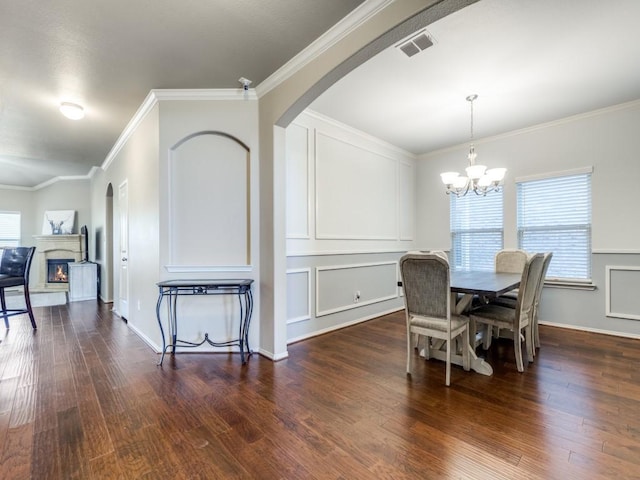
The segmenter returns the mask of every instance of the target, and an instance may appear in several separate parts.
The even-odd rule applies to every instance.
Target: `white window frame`
[[[451,194],[450,207],[450,220],[451,250],[449,258],[452,269],[459,270],[478,270],[493,271],[495,267],[495,253],[504,247],[504,196],[502,190],[498,192],[490,192],[485,196],[477,195],[470,193],[463,197],[457,197]],[[486,237],[493,237],[494,247],[490,248],[485,242]],[[486,209],[487,203],[491,207]],[[470,245],[474,245],[473,252]],[[479,248],[484,245],[488,248]],[[489,221],[492,216],[494,221]],[[474,202],[473,206],[468,202]],[[463,243],[467,244],[463,249]],[[484,204],[484,208],[479,207]]]
[[[21,212],[17,211],[0,211],[0,250],[6,247],[15,247],[21,245]],[[16,216],[17,218],[17,229],[15,225]]]
[[[584,250],[584,255],[581,260],[585,262],[583,275],[570,275],[570,266],[576,259],[567,258],[567,270],[563,270],[561,252],[554,252],[545,283],[550,285],[592,288],[592,179],[593,167],[585,167],[577,169],[532,176],[516,178],[517,219],[516,223],[517,227],[518,248],[543,252],[554,250],[553,246],[549,246],[537,244],[533,249],[524,239],[528,232],[547,232],[557,234],[566,231],[582,231],[585,236],[581,240]],[[581,211],[576,218],[567,219],[567,223],[559,224],[557,215],[548,225],[542,225],[537,221],[540,217],[523,220],[523,211],[526,207],[523,203],[523,192],[522,188],[528,185],[531,187],[533,182],[548,180],[560,183],[572,180],[566,177],[585,177],[588,181],[586,188],[587,197],[586,204],[582,204],[582,210],[578,209],[578,205],[572,210],[576,212]],[[548,197],[548,205],[555,213],[559,213],[558,206],[566,204],[550,197]],[[522,225],[525,221],[529,225]]]

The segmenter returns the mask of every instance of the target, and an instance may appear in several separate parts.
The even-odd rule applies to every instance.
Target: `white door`
[[[128,259],[128,185],[126,181],[119,187],[120,232],[119,259],[120,264],[119,273],[119,312],[122,318],[127,319],[129,310],[129,282]]]

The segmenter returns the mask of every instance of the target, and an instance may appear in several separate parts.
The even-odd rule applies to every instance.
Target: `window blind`
[[[14,212],[0,211],[0,248],[5,247],[12,247],[20,245],[20,212]]]
[[[503,192],[493,192],[484,196],[480,196],[472,194],[462,197],[451,196],[450,221],[452,251],[450,257],[451,268],[462,270],[494,270],[494,260],[496,252],[503,248]]]
[[[591,173],[569,175],[517,183],[517,213],[518,247],[530,252],[554,252],[546,278],[587,280],[591,280]]]

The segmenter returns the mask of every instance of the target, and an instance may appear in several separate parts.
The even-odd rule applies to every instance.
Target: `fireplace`
[[[68,263],[79,262],[83,259],[82,235],[76,234],[70,234],[68,235],[47,235],[35,236],[36,244],[36,253],[34,260],[33,269],[36,271],[31,273],[37,276],[38,282],[31,291],[61,292],[68,292],[69,288],[68,275]]]
[[[72,258],[70,259],[47,259],[47,283],[68,283],[68,263],[76,261]]]

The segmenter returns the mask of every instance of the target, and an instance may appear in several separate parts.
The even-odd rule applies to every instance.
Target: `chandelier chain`
[[[469,96],[470,100],[470,138],[472,143],[474,139],[474,115],[473,104],[474,98],[470,97]]]

